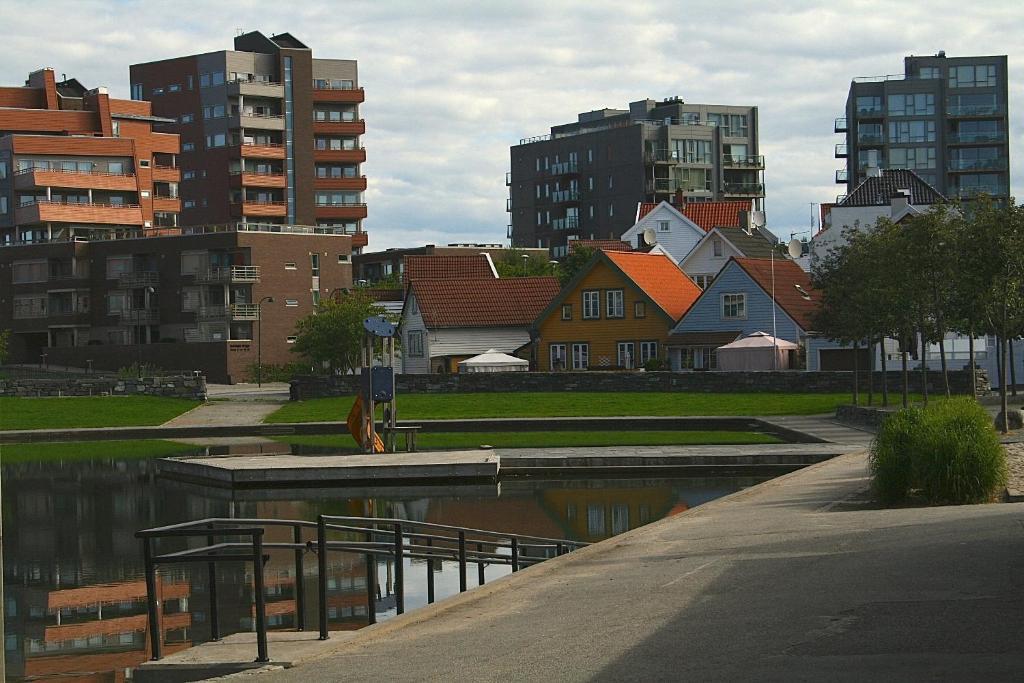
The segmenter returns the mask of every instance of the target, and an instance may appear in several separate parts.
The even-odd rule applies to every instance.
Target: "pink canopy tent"
[[[717,349],[717,357],[718,369],[724,371],[758,371],[785,370],[790,368],[790,352],[799,349],[798,344],[782,339],[777,339],[764,332],[756,332]],[[773,366],[773,357],[777,360]]]

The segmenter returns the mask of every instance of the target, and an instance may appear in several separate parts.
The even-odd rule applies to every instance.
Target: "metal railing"
[[[553,230],[574,230],[579,228],[580,226],[579,218],[574,216],[567,217],[553,219],[551,224]]]
[[[550,165],[549,172],[551,176],[578,174],[578,163],[575,161],[566,161],[552,164]]]
[[[90,170],[67,169],[52,167],[33,166],[16,170],[11,174],[17,176],[37,172],[57,173],[61,174],[93,176],[130,178],[134,177],[134,173],[118,173]]]
[[[834,130],[835,133],[844,133],[848,131],[848,123],[846,117],[840,117],[835,119]]]
[[[953,144],[993,143],[997,143],[1004,142],[1006,138],[1006,133],[1001,131],[994,131],[991,132],[955,133],[949,134],[948,141]]]
[[[137,271],[123,272],[118,275],[118,282],[119,286],[128,288],[135,287],[154,286],[158,284],[159,280],[159,275],[158,271],[150,271]]]
[[[948,171],[977,171],[1000,170],[1006,170],[1007,166],[1007,159],[1003,158],[990,158],[986,159],[950,159],[948,163]]]
[[[848,182],[848,169],[837,169],[835,172],[835,183],[844,183]]]
[[[260,266],[250,265],[246,266],[214,266],[204,271],[195,273],[194,277],[196,282],[246,282],[255,283],[260,281]]]
[[[295,576],[296,630],[305,631],[304,559],[307,552],[317,557],[318,623],[320,640],[329,639],[327,593],[327,557],[330,552],[352,553],[365,556],[368,623],[376,623],[377,558],[390,559],[393,563],[396,614],[405,612],[405,559],[426,560],[427,604],[435,602],[434,563],[449,561],[459,563],[459,592],[469,590],[468,567],[476,564],[478,585],[484,585],[488,565],[508,565],[513,572],[588,545],[580,542],[399,519],[320,515],[315,522],[302,520],[211,518],[137,531],[135,536],[142,541],[147,593],[147,610],[153,662],[163,658],[156,576],[158,565],[192,563],[206,564],[208,575],[211,640],[221,640],[215,565],[219,562],[252,562],[258,663],[268,661],[264,567],[270,558],[267,550],[291,550]],[[180,539],[205,539],[205,545],[172,552],[156,553],[159,539]],[[264,542],[267,528],[286,527],[293,533],[291,542]],[[315,529],[315,539],[309,538],[311,529]]]
[[[835,150],[834,154],[835,158],[847,158],[847,145],[844,143],[840,143],[835,145]]]
[[[1001,111],[999,105],[995,104],[979,104],[975,105],[948,105],[946,112],[948,116],[988,116],[997,114]]]
[[[727,154],[722,157],[724,166],[737,167],[760,168],[764,167],[764,159],[763,155],[735,155]]]

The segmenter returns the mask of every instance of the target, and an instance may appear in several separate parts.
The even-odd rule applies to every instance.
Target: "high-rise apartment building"
[[[836,170],[836,182],[846,185],[848,194],[866,178],[869,168],[910,169],[945,196],[967,199],[981,192],[999,198],[1007,198],[1009,191],[1008,105],[1007,56],[947,57],[943,51],[933,56],[909,56],[904,59],[904,74],[856,78],[851,83],[844,116],[835,120],[835,132],[844,134],[847,141],[836,145],[835,156],[846,160],[846,168]]]
[[[630,103],[628,110],[603,109],[579,114],[577,122],[552,127],[547,135],[525,139],[511,148],[511,170],[505,179],[509,189],[508,210],[512,219],[507,232],[513,246],[549,248],[555,256],[565,255],[570,239],[617,239],[635,222],[638,203],[674,198],[689,202],[734,199],[753,200],[754,208],[761,208],[764,196],[764,160],[759,151],[757,107],[693,104],[674,98],[659,102],[648,99]]]
[[[359,85],[356,60],[314,59],[311,49],[288,33],[267,37],[257,31],[235,37],[234,49],[182,57],[131,66],[131,98],[151,100],[155,114],[174,120],[159,129],[181,135],[182,225],[216,224],[233,222],[308,225],[335,233],[352,235],[356,251],[367,244],[362,224],[368,212],[363,198],[367,182],[360,169],[367,155],[361,141],[366,126],[358,111],[365,94]]]

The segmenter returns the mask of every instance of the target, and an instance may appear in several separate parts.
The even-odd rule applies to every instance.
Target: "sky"
[[[602,108],[624,108],[631,101],[679,96],[686,102],[749,105],[759,107],[761,152],[764,156],[768,226],[783,238],[810,229],[814,203],[831,201],[845,189],[832,181],[842,161],[834,158],[834,118],[841,116],[852,77],[901,73],[904,55],[945,52],[950,56],[1004,54],[1009,55],[1011,194],[1022,195],[1024,124],[1015,111],[1024,94],[1024,2],[997,0],[970,7],[960,0],[898,3],[848,0],[842,3],[813,2],[560,0],[507,2],[350,0],[328,2],[241,0],[196,1],[95,0],[0,0],[4,39],[0,62],[0,85],[20,85],[31,71],[48,65],[90,87],[107,86],[114,97],[129,97],[129,64],[230,48],[237,30],[292,33],[321,58],[357,59],[366,101],[360,112],[365,121],[369,250],[455,242],[506,242],[505,183],[510,145],[576,119],[577,113]]]

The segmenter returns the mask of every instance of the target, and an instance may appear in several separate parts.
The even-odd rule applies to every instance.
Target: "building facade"
[[[508,248],[499,244],[477,243],[451,243],[445,246],[429,244],[421,247],[401,248],[393,248],[378,252],[366,252],[354,255],[355,278],[371,285],[389,280],[396,284],[406,281],[406,258],[412,256],[472,256],[486,254],[491,260],[492,265],[511,252]],[[516,252],[519,258],[525,255],[533,259],[549,260],[547,249],[523,249]]]
[[[865,179],[869,168],[913,169],[923,180],[946,196],[966,199],[980,192],[1005,199],[1009,192],[1008,99],[1007,56],[947,57],[943,51],[934,56],[909,56],[904,59],[904,74],[877,77],[855,78],[851,84],[844,117],[836,119],[835,132],[845,135],[845,141],[836,145],[835,157],[846,160],[846,167],[836,171],[836,182],[845,186],[849,194]]]
[[[637,202],[656,202],[681,193],[685,201],[709,201],[723,198],[752,200],[759,209],[764,197],[764,159],[759,153],[758,116],[757,107],[687,104],[676,98],[658,102],[649,99],[631,103],[628,110],[605,109],[579,114],[577,122],[552,127],[549,134],[525,139],[511,148],[511,169],[505,180],[509,190],[508,209],[511,219],[508,234],[513,246],[548,248],[557,258],[566,255],[570,239],[617,239],[635,223]]]
[[[56,80],[52,68],[32,72],[24,87],[0,87],[0,244],[37,243],[55,239],[98,237],[176,227],[181,206],[178,194],[180,171],[177,167],[179,136],[152,131],[167,120],[152,116],[149,102],[111,99],[105,88],[87,89],[74,79]]]
[[[361,167],[367,156],[361,140],[366,126],[358,111],[364,97],[355,60],[314,59],[310,49],[288,33],[267,37],[257,31],[236,36],[233,49],[134,65],[130,67],[132,99],[151,99],[155,113],[172,121],[159,128],[182,136],[182,225],[200,225],[247,222],[309,225],[351,235],[356,250],[368,243],[362,224],[367,215],[364,193],[367,183]]]

